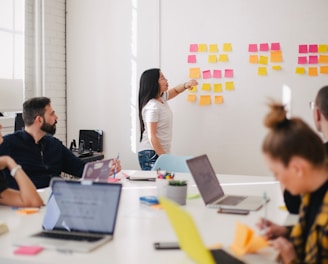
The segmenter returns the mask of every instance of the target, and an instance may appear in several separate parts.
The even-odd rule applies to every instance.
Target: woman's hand
[[[191,80],[189,81],[184,84],[184,88],[186,89],[190,89],[189,90],[193,88],[194,86],[198,85],[198,84],[197,80]]]
[[[279,252],[280,256],[281,259],[283,263],[290,263],[296,258],[296,254],[293,246],[291,242],[289,242],[286,238],[280,237],[276,239],[271,241],[270,240],[270,245]]]
[[[120,160],[116,159],[113,159],[113,163],[110,170],[110,175],[116,174],[121,171],[121,165]]]
[[[257,227],[262,231],[262,235],[267,239],[273,239],[282,236],[286,236],[288,231],[288,230],[286,227],[278,225],[274,223],[269,220],[263,218],[262,217],[258,223],[257,222]]]

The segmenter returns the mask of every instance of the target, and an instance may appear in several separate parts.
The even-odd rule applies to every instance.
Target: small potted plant
[[[183,180],[170,180],[167,187],[166,194],[167,198],[168,198],[172,200],[181,205],[185,205],[186,204],[187,188],[187,181]]]

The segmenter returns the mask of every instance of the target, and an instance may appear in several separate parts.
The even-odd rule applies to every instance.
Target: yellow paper
[[[223,96],[215,96],[215,101],[214,99],[215,104],[223,104]]]
[[[218,51],[218,45],[216,44],[210,44],[209,47],[209,52],[213,53],[217,53]]]
[[[209,55],[208,58],[208,62],[211,63],[216,63],[217,61],[217,56],[215,55]]]
[[[196,102],[197,97],[195,96],[197,95],[192,94],[188,94],[187,101],[190,102]]]
[[[296,72],[295,70],[296,74],[305,74],[305,68],[303,67],[296,67]]]
[[[271,69],[276,70],[280,70],[283,68],[279,65],[275,65],[271,67],[273,68]]]
[[[327,64],[328,64],[328,56],[326,55],[320,55],[319,58],[318,62],[320,63]]]
[[[216,92],[221,93],[222,91],[222,84],[221,83],[218,83],[214,84],[214,89],[213,87],[214,92]]]
[[[207,44],[199,44],[198,47],[198,51],[201,52],[207,52]]]
[[[206,95],[201,95],[200,98],[200,103],[198,103],[202,106],[209,105],[211,104],[211,97]]]
[[[318,52],[321,53],[327,53],[328,51],[328,45],[324,44],[319,44],[318,48]]]
[[[318,76],[318,71],[317,67],[309,67],[308,70],[308,76]]]
[[[320,69],[320,73],[323,74],[328,74],[328,66],[321,66]]]
[[[226,52],[231,52],[232,50],[232,44],[230,43],[224,43],[223,46],[223,51]]]
[[[225,89],[230,91],[234,90],[234,82],[226,82],[225,85]]]
[[[201,73],[200,68],[190,68],[189,71],[189,77],[193,79],[199,79],[201,77]]]
[[[268,63],[268,56],[265,56],[261,55],[259,60],[259,64],[267,65]]]
[[[257,64],[258,62],[258,55],[250,55],[249,58],[249,63],[253,64]]]
[[[258,67],[258,75],[261,76],[266,76],[267,74],[267,68],[265,67]]]
[[[278,62],[282,62],[283,60],[282,56],[282,52],[280,51],[271,51],[270,54],[270,62],[276,63]]]
[[[211,89],[211,84],[209,83],[203,83],[202,86],[202,90],[206,91],[210,91]]]
[[[219,57],[219,61],[222,62],[228,62],[228,55],[226,54],[220,54]]]
[[[197,86],[192,86],[191,90],[190,88],[189,91],[190,92],[195,92],[193,93],[197,92]]]

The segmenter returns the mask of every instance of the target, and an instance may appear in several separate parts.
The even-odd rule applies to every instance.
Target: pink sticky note
[[[251,52],[257,52],[258,51],[257,44],[249,44],[248,51]]]
[[[310,44],[309,47],[309,52],[313,53],[317,53],[318,51],[318,45],[316,44]]]
[[[307,57],[305,56],[299,56],[298,59],[298,64],[307,64]]]
[[[214,70],[213,73],[213,77],[216,78],[221,78],[222,77],[222,73],[221,70]]]
[[[280,49],[280,43],[271,43],[271,50],[274,51],[279,51]]]
[[[232,78],[233,76],[233,70],[231,69],[226,69],[225,72],[225,78]]]
[[[190,52],[198,52],[198,44],[190,44]]]
[[[42,247],[38,246],[22,246],[18,248],[14,251],[14,254],[27,255],[35,255],[42,251],[43,249]]]
[[[317,64],[318,62],[318,56],[309,56],[309,64]]]
[[[209,70],[204,70],[203,73],[203,79],[207,79],[211,78],[211,71]]]
[[[307,45],[303,44],[301,45],[299,45],[299,53],[308,53],[308,49]]]
[[[261,43],[260,46],[260,51],[264,52],[269,50],[269,46],[268,43]]]
[[[188,63],[196,63],[196,55],[189,55],[188,58]]]

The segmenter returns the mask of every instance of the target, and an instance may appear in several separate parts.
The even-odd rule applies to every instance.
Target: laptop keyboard
[[[217,204],[226,205],[236,205],[240,203],[242,201],[248,197],[244,196],[227,196],[227,197],[217,203]]]
[[[97,241],[103,238],[103,236],[91,236],[76,234],[66,233],[68,234],[58,233],[54,233],[42,232],[35,235],[33,236],[47,238],[59,239],[68,240],[79,241],[83,241],[92,242]]]

